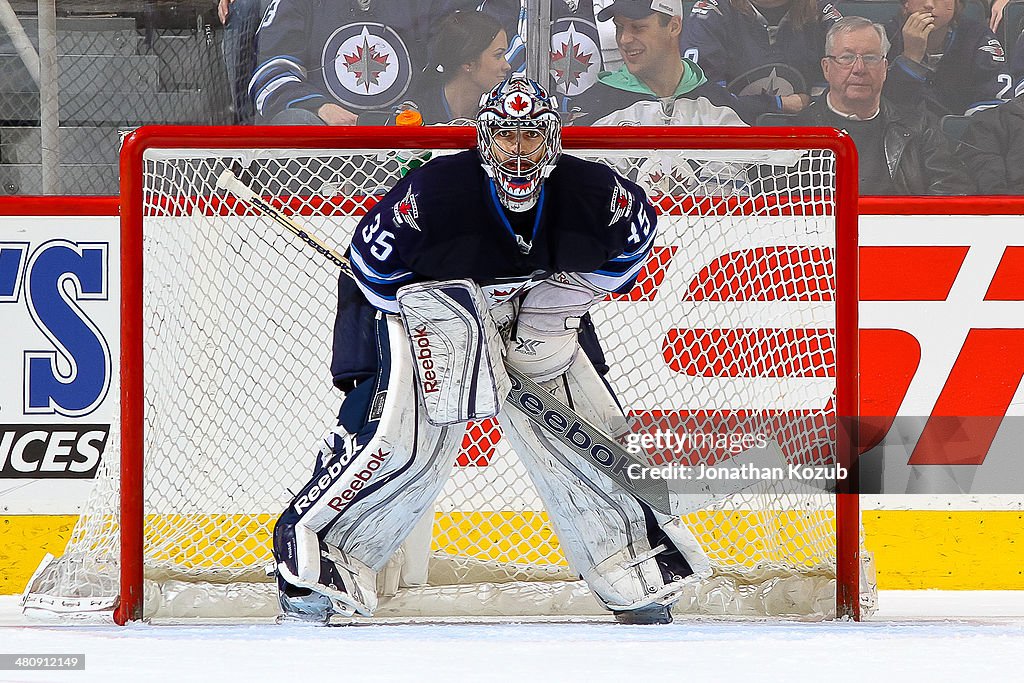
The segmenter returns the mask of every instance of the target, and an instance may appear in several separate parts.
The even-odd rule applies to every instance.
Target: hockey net
[[[253,174],[255,189],[342,250],[358,220],[403,174],[407,160],[459,151],[475,141],[469,129],[330,131],[313,136],[282,129],[154,129],[135,132],[122,154],[122,299],[121,421],[114,425],[96,485],[63,556],[43,563],[26,592],[26,609],[76,615],[117,612],[114,619],[272,616],[277,612],[270,539],[276,517],[309,476],[321,434],[334,423],[341,395],[331,385],[328,369],[338,273],[325,259],[250,207],[216,189],[215,180],[223,169],[239,162]],[[842,421],[856,412],[856,218],[846,141],[822,134],[726,129],[565,129],[566,152],[606,163],[645,186],[659,211],[659,237],[652,256],[630,294],[609,297],[594,313],[615,389],[652,463],[716,464],[730,457],[729,435],[765,436],[790,464],[827,465],[850,462],[850,439]],[[380,575],[381,615],[578,615],[603,613],[584,585],[569,571],[538,496],[493,420],[468,425],[453,475],[434,510]],[[690,588],[673,613],[814,618],[852,615],[874,603],[869,570],[860,546],[856,495],[795,489],[789,482],[768,481],[687,515],[686,521],[715,563],[715,576]]]

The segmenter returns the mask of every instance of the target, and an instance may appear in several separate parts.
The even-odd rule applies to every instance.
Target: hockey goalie
[[[334,614],[372,616],[377,605],[377,575],[432,505],[453,468],[467,421],[497,416],[506,437],[536,486],[571,567],[619,622],[668,623],[671,606],[686,584],[708,571],[708,560],[681,522],[651,509],[519,412],[502,408],[510,386],[506,363],[540,384],[615,439],[624,436],[628,424],[604,376],[605,362],[588,310],[610,292],[628,292],[650,252],[656,233],[656,214],[641,188],[607,167],[562,154],[560,122],[554,101],[533,81],[514,75],[483,97],[478,120],[478,148],[435,159],[408,174],[360,220],[348,252],[356,279],[340,278],[332,368],[335,384],[346,394],[335,428],[324,438],[313,475],[280,516],[273,535],[282,618],[325,624]]]

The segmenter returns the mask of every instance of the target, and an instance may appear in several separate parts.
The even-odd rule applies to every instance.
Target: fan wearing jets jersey
[[[706,575],[710,563],[681,521],[650,509],[562,443],[528,421],[523,411],[501,410],[510,385],[505,362],[543,386],[614,438],[628,431],[624,416],[602,375],[604,362],[588,310],[610,292],[628,292],[652,248],[657,218],[642,189],[605,166],[562,154],[560,122],[554,100],[536,82],[514,75],[485,94],[478,118],[478,148],[434,159],[405,177],[361,219],[348,250],[357,282],[341,278],[333,366],[335,384],[347,392],[336,427],[325,438],[312,479],[298,493],[278,521],[273,539],[284,616],[322,623],[335,613],[371,616],[377,606],[376,575],[431,506],[452,469],[467,421],[496,416],[541,496],[570,565],[620,622],[665,623],[671,620],[669,608],[687,583]]]
[[[247,89],[255,107],[257,122],[278,125],[355,125],[360,118],[392,113],[396,105],[409,97],[428,59],[427,49],[441,19],[457,10],[478,9],[496,18],[505,26],[515,23],[520,3],[507,0],[276,0],[270,0],[257,34],[259,57]]]

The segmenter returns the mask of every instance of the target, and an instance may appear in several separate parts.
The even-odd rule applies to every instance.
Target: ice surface
[[[880,596],[880,620],[863,623],[841,622],[812,623],[683,621],[661,627],[626,627],[608,623],[477,624],[397,624],[310,628],[261,624],[239,625],[27,626],[19,615],[14,597],[0,597],[0,653],[86,654],[86,671],[52,672],[0,672],[0,681],[240,681],[246,683],[303,681],[357,683],[373,681],[437,681],[447,683],[503,681],[538,683],[570,681],[630,683],[697,683],[727,681],[854,681],[858,683],[1022,680],[1024,621],[1005,614],[1024,615],[1021,593],[987,594],[909,592]],[[957,618],[937,619],[942,611]]]

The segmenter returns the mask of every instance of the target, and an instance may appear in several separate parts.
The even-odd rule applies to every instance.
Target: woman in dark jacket
[[[433,40],[430,52],[433,66],[424,75],[425,82],[415,99],[425,124],[449,122],[456,119],[474,119],[479,109],[481,95],[506,78],[511,69],[505,55],[508,45],[506,32],[499,22],[485,13],[477,11],[458,11],[445,18]]]

